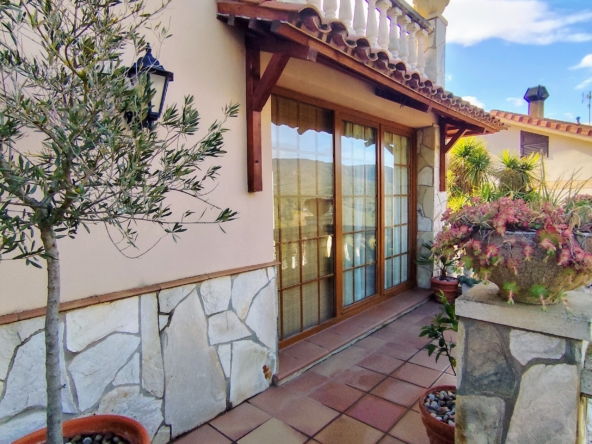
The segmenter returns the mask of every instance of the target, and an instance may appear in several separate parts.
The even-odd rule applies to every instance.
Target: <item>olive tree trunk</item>
[[[59,362],[60,349],[59,338],[59,313],[60,291],[60,273],[59,254],[55,234],[51,227],[41,228],[41,238],[45,249],[48,279],[47,302],[45,328],[46,362],[47,404],[47,444],[63,444],[62,431],[61,381]]]

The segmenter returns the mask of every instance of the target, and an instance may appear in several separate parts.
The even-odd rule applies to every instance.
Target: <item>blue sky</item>
[[[582,103],[582,93],[592,90],[592,0],[452,0],[443,15],[449,20],[446,70],[447,76],[446,89],[488,110],[496,109],[527,114],[527,104],[522,98],[528,87],[541,84],[547,87],[550,96],[545,103],[545,116],[550,118],[575,122],[575,117],[580,116],[583,123],[588,123],[588,107]]]

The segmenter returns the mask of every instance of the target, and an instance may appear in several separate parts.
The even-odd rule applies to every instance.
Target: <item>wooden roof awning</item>
[[[405,106],[425,112],[433,112],[441,117],[441,128],[444,142],[450,139],[450,143],[443,143],[442,147],[451,146],[460,136],[494,133],[506,127],[502,122],[483,110],[446,91],[416,71],[408,71],[408,65],[402,61],[393,60],[388,53],[380,49],[372,48],[366,37],[350,37],[346,25],[338,19],[327,20],[312,6],[293,3],[281,3],[274,0],[218,0],[218,19],[246,31],[247,63],[247,155],[249,192],[262,191],[261,156],[261,112],[290,58],[297,58],[324,64],[375,85],[377,95]],[[272,58],[264,73],[260,73],[260,51],[272,53]]]

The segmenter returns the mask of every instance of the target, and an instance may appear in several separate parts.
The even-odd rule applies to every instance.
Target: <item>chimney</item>
[[[528,113],[530,117],[539,118],[541,119],[544,118],[544,102],[549,96],[547,89],[543,86],[539,85],[539,86],[529,88],[525,94],[524,98],[529,104],[529,111]]]

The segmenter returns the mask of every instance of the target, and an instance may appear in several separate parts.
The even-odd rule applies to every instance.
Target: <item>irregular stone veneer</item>
[[[439,192],[439,174],[440,130],[438,125],[433,125],[417,131],[417,189],[417,251],[422,253],[422,244],[433,240],[436,233],[442,228],[441,217],[446,210],[447,200],[447,192]],[[423,266],[418,265],[417,272],[417,283],[420,288],[431,288],[430,280],[434,273],[433,267]]]
[[[557,444],[574,444],[577,432],[577,410],[580,393],[580,377],[586,345],[584,341],[561,338],[465,318],[461,318],[459,325],[458,346],[459,354],[456,434],[456,443],[480,443],[535,444],[547,442]]]
[[[154,444],[163,444],[211,419],[220,413],[269,387],[272,374],[276,373],[278,348],[275,267],[223,277],[72,311],[62,315],[60,332],[62,379],[63,383],[62,404],[66,419],[98,413],[125,415],[136,419],[146,427]],[[28,433],[45,426],[44,318],[33,319],[0,326],[0,444],[8,444]]]

